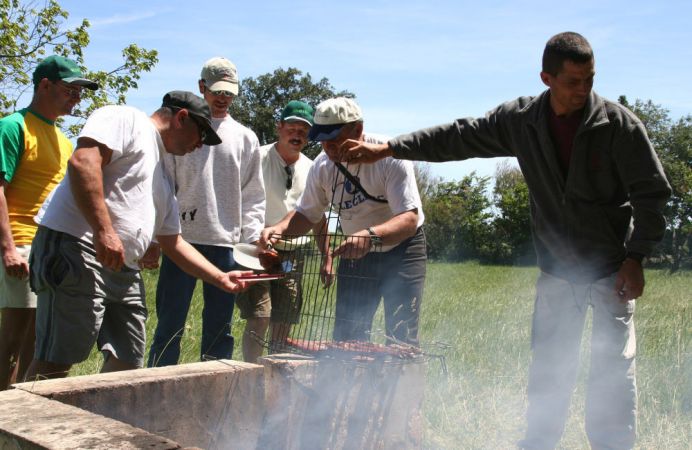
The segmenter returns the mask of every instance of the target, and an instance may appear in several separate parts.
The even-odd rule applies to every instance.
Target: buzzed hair
[[[580,64],[588,63],[594,59],[593,51],[588,41],[580,34],[573,32],[564,32],[551,37],[546,44],[543,55],[542,62],[542,71],[550,74],[556,76],[561,69],[565,60]]]

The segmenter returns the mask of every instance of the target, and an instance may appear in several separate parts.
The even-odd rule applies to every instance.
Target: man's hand
[[[341,145],[338,156],[339,161],[345,162],[364,163],[372,163],[389,156],[394,155],[388,144],[380,144],[368,143],[351,139],[347,140]]]
[[[332,257],[339,256],[346,259],[359,259],[366,255],[370,251],[372,244],[370,235],[367,230],[362,230],[347,237],[331,254]]]
[[[141,259],[137,262],[140,269],[155,269],[159,267],[160,247],[158,243],[152,242]]]
[[[29,273],[29,266],[27,261],[17,252],[15,247],[12,251],[6,251],[2,256],[4,266],[7,275],[21,280],[25,279]]]
[[[263,229],[261,233],[260,238],[256,243],[257,246],[262,249],[266,249],[273,246],[280,237],[280,233],[277,233],[275,227],[268,227]]]
[[[107,268],[117,272],[123,267],[125,261],[124,248],[120,239],[113,229],[109,231],[103,231],[99,232],[94,235],[94,245],[96,252],[96,260]]]
[[[640,262],[634,259],[626,258],[623,262],[620,269],[617,274],[615,284],[615,289],[622,302],[637,298],[642,295],[645,283],[643,269]]]
[[[245,271],[235,270],[223,274],[223,276],[218,279],[218,287],[228,292],[237,293],[245,290],[249,287],[249,283],[245,281],[239,280],[236,278],[243,276],[249,276],[253,274],[253,271]]]

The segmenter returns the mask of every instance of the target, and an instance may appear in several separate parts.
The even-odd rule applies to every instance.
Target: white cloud
[[[152,12],[139,12],[131,14],[116,14],[109,17],[90,19],[91,28],[95,30],[99,28],[115,25],[125,25],[151,18],[160,13]]]

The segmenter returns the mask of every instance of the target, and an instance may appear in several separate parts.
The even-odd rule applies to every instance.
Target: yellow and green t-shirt
[[[65,175],[68,160],[72,152],[72,144],[53,122],[26,108],[0,119],[0,174],[8,184],[5,191],[12,234],[16,245],[30,244],[35,234],[37,226],[33,219],[46,197]]]

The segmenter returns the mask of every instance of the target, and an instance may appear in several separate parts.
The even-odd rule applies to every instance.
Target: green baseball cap
[[[292,100],[286,106],[283,110],[280,117],[280,121],[301,121],[313,126],[313,118],[314,110],[312,106],[302,101]]]
[[[85,87],[92,90],[96,90],[100,87],[96,82],[84,78],[80,68],[74,61],[64,57],[56,55],[52,55],[42,60],[37,66],[33,74],[33,82],[35,86],[44,78],[54,81],[61,80],[67,83]]]

